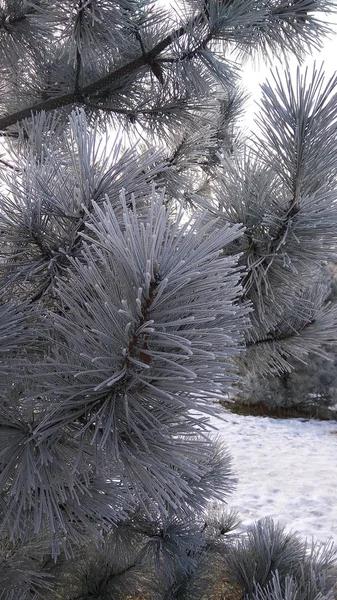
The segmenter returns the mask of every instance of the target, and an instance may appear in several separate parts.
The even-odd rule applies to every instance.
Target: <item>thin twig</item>
[[[0,159],[0,163],[6,167],[7,168],[9,168],[19,173],[20,169],[11,164],[5,160],[1,158]]]
[[[302,325],[299,329],[294,329],[290,332],[279,334],[276,333],[274,337],[272,333],[267,334],[264,338],[259,339],[255,341],[247,342],[245,347],[248,348],[255,347],[264,344],[279,342],[290,339],[298,335],[307,329],[317,321],[314,319]]]

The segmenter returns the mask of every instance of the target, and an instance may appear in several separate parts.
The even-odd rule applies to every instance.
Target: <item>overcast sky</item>
[[[260,59],[259,63],[250,61],[243,67],[242,77],[242,81],[245,87],[251,94],[251,99],[247,102],[245,115],[243,122],[245,126],[250,127],[257,109],[257,103],[261,94],[260,89],[260,85],[267,79],[270,74],[270,70],[278,66],[279,70],[286,67],[279,62],[271,67],[266,65]],[[329,22],[335,22],[332,26],[334,33],[324,43],[324,48],[320,51],[314,51],[306,60],[302,66],[303,70],[307,66],[312,68],[315,62],[318,68],[323,64],[327,76],[331,77],[337,70],[337,15],[333,18],[329,16]],[[291,71],[295,74],[298,64],[296,60],[292,59],[289,64]]]

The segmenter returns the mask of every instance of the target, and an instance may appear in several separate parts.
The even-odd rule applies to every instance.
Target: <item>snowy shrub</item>
[[[252,596],[253,600],[332,600],[336,597],[334,589],[330,588],[326,593],[322,591],[325,587],[324,580],[317,581],[314,577],[310,577],[299,582],[291,575],[287,576],[282,585],[277,570],[273,575],[271,581],[263,588],[259,585],[257,585]]]
[[[322,546],[314,544],[310,547],[308,543],[296,534],[286,532],[284,527],[269,518],[265,518],[248,528],[246,534],[239,538],[237,542],[226,557],[226,564],[229,572],[234,579],[245,591],[246,597],[256,600],[294,600],[299,597],[303,600],[313,600],[321,594],[329,593],[331,596],[331,590],[337,578],[337,551],[332,545]]]

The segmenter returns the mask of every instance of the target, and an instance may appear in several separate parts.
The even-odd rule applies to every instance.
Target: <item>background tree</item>
[[[0,67],[1,71],[0,130],[3,136],[1,211],[1,294],[0,317],[1,352],[0,461],[1,524],[0,573],[4,599],[59,598],[65,599],[124,598],[141,594],[156,598],[203,598],[212,579],[222,575],[230,548],[227,534],[234,525],[234,516],[209,508],[211,499],[225,500],[234,483],[227,451],[219,441],[207,435],[207,414],[216,411],[214,400],[223,398],[237,381],[235,360],[246,346],[246,365],[265,374],[291,369],[289,359],[301,358],[333,340],[337,313],[324,305],[325,297],[313,274],[335,243],[336,100],[334,78],[325,84],[320,71],[294,83],[280,76],[265,88],[260,137],[246,145],[234,125],[245,95],[236,88],[238,68],[229,58],[230,50],[241,56],[260,49],[266,56],[294,53],[299,59],[308,47],[318,45],[327,28],[319,18],[319,10],[333,11],[335,2],[312,0],[224,0],[193,1],[179,4],[175,13],[147,0],[33,2],[10,0],[0,2]]]
[[[231,397],[231,402],[234,398],[234,405],[226,403],[233,410],[254,411],[265,414],[303,416],[330,419],[336,419],[337,380],[336,369],[336,346],[332,344],[322,345],[320,353],[310,353],[302,359],[289,359],[290,369],[285,371],[273,373],[269,375],[261,375],[258,371],[243,367],[243,377],[239,384],[240,392]],[[333,312],[336,299],[336,289],[335,268],[332,263],[328,265],[322,265],[321,271],[317,273],[319,285],[323,291],[324,303],[326,309]]]

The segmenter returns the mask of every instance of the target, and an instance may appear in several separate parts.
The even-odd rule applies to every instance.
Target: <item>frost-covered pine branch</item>
[[[323,263],[334,257],[336,242],[336,139],[337,117],[336,75],[326,82],[322,71],[314,68],[312,74],[307,71],[302,75],[298,70],[296,79],[276,74],[273,81],[264,85],[261,110],[258,120],[259,132],[244,151],[222,158],[222,172],[213,187],[211,202],[201,198],[201,204],[208,205],[213,215],[218,215],[224,222],[245,224],[245,233],[232,247],[232,252],[243,252],[239,262],[247,269],[243,282],[246,297],[251,301],[254,308],[251,318],[252,327],[247,332],[246,368],[267,375],[291,371],[291,360],[305,360],[310,353],[326,356],[322,346],[335,343],[336,319],[336,305],[327,302],[330,291],[322,275]]]
[[[46,1],[0,0],[0,130],[2,134],[0,208],[0,576],[3,600],[128,598],[142,593],[153,599],[202,600],[227,567],[235,516],[209,503],[226,500],[235,483],[228,449],[208,432],[207,414],[216,412],[215,402],[231,392],[239,379],[235,363],[240,359],[259,371],[276,372],[289,369],[289,357],[301,359],[332,340],[337,319],[315,274],[321,260],[327,260],[336,232],[335,189],[335,78],[325,85],[320,71],[294,84],[280,75],[266,88],[260,135],[251,150],[236,125],[246,97],[238,82],[239,65],[232,60],[257,52],[270,59],[277,54],[303,56],[307,48],[318,47],[328,27],[320,18],[320,11],[333,12],[337,3],[326,0],[194,0],[179,3],[174,12],[151,0],[62,0],[53,4]],[[276,571],[268,583],[277,597],[282,593]],[[267,593],[256,583],[256,596]]]
[[[53,5],[44,0],[33,2],[4,0],[1,7],[2,89],[1,100],[4,114],[0,121],[1,131],[32,115],[63,108],[69,113],[74,104],[82,104],[94,110],[102,109],[110,114],[123,115],[129,120],[133,121],[143,117],[163,121],[163,110],[174,121],[175,113],[197,109],[201,99],[207,96],[214,85],[231,85],[235,71],[222,53],[231,42],[239,52],[248,53],[255,49],[271,55],[277,52],[292,52],[301,57],[305,46],[320,46],[320,36],[329,30],[315,11],[333,9],[334,3],[328,0],[269,1],[262,3],[256,0],[207,1],[195,0],[183,2],[176,13],[167,11],[152,0],[141,2],[130,0],[120,0],[112,4],[103,0],[66,0]]]

